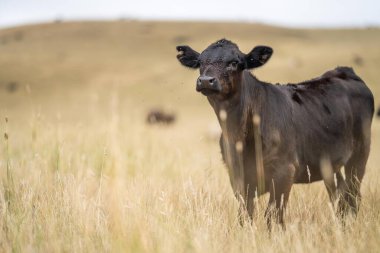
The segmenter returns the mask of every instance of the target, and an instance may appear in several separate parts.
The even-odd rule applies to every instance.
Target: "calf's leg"
[[[285,229],[284,218],[284,213],[286,208],[290,193],[294,180],[295,167],[291,164],[278,170],[274,175],[272,179],[272,184],[271,182],[269,193],[270,191],[270,197],[267,209],[266,208],[265,216],[267,220],[267,225],[269,230],[273,229],[272,228],[272,220],[274,217],[275,222],[279,224]]]
[[[327,191],[328,192],[330,201],[333,207],[335,207],[338,200],[340,196],[341,191],[344,187],[345,184],[343,176],[340,170],[339,171],[335,173],[336,181],[335,183],[334,174],[331,170],[331,176],[323,176],[323,180],[326,187]]]
[[[354,153],[348,162],[345,166],[345,176],[346,174],[345,186],[343,189],[342,197],[338,203],[338,209],[337,211],[339,216],[343,217],[350,211],[356,216],[358,212],[361,200],[361,196],[360,191],[361,183],[365,172],[365,168],[369,153],[369,149],[362,146],[361,151]]]

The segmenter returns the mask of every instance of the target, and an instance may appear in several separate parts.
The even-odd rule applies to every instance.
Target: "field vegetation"
[[[237,43],[243,52],[248,52],[256,45],[262,44],[274,47],[274,55],[268,64],[253,72],[259,79],[276,83],[298,82],[315,77],[337,66],[352,66],[358,75],[363,78],[374,93],[376,105],[380,105],[380,29],[305,30],[274,27],[258,24],[224,23],[142,22],[130,19],[110,22],[61,22],[4,29],[0,32],[0,252],[380,252],[380,119],[374,119],[372,129],[372,148],[362,188],[362,206],[356,220],[349,217],[344,227],[337,221],[322,182],[305,185],[296,185],[292,190],[286,216],[287,230],[283,231],[277,226],[269,235],[264,217],[268,196],[258,200],[253,224],[240,225],[237,216],[238,205],[230,186],[226,169],[221,160],[217,135],[218,127],[214,113],[206,98],[195,92],[195,82],[199,72],[183,69],[176,60],[175,45],[188,44],[199,51],[218,39],[225,37]],[[156,106],[176,113],[177,119],[173,125],[146,125],[145,120],[147,112]]]

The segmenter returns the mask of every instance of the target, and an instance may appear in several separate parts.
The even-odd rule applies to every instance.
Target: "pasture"
[[[175,45],[189,44],[199,51],[223,36],[239,44],[241,51],[248,53],[255,45],[269,45],[275,50],[272,58],[265,66],[253,72],[260,80],[278,83],[298,82],[316,77],[337,66],[351,66],[373,91],[376,108],[380,103],[380,29],[309,30],[280,28],[257,24],[218,23],[148,22],[121,20],[111,22],[61,22],[4,29],[0,30],[0,128],[1,132],[0,153],[0,252],[356,252],[375,252],[380,250],[380,118],[374,118],[372,126],[372,147],[362,187],[362,205],[356,220],[349,218],[345,228],[336,220],[324,186],[322,182],[305,185],[295,185],[292,190],[285,219],[288,229],[284,232],[277,226],[269,235],[263,215],[267,202],[267,197],[258,200],[253,224],[240,226],[237,216],[238,204],[231,189],[226,169],[222,162],[218,142],[216,117],[206,98],[195,91],[195,82],[199,72],[184,69],[177,61]],[[172,125],[146,125],[146,113],[155,106],[177,113],[177,121]]]

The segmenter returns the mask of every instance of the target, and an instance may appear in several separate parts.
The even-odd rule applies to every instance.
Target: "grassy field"
[[[380,248],[380,119],[374,119],[372,130],[372,148],[362,189],[363,197],[362,207],[356,220],[349,219],[344,229],[336,222],[323,182],[295,186],[292,190],[286,216],[287,232],[276,227],[269,236],[264,218],[267,196],[258,201],[253,225],[240,226],[237,217],[237,207],[221,157],[215,132],[218,128],[213,110],[204,97],[194,91],[198,72],[184,69],[177,63],[175,45],[188,44],[199,51],[218,39],[225,37],[238,43],[243,52],[247,52],[260,43],[274,47],[274,54],[268,65],[254,72],[260,80],[284,83],[301,81],[315,77],[339,65],[353,66],[358,75],[364,79],[375,95],[376,105],[380,104],[380,28],[334,30],[297,30],[254,24],[177,23],[124,21],[110,22],[55,23],[6,29],[0,30],[0,229],[0,252],[378,252]],[[147,126],[145,122],[146,112],[153,107],[161,107],[177,114],[177,122],[171,126]]]

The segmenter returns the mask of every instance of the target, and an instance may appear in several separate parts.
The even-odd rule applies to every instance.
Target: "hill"
[[[179,44],[188,44],[200,51],[217,39],[225,37],[237,42],[243,52],[247,52],[260,43],[274,48],[274,54],[268,65],[253,72],[262,80],[282,83],[302,81],[319,75],[337,66],[351,66],[371,86],[376,98],[380,91],[378,84],[379,76],[377,68],[380,63],[380,29],[310,30],[296,30],[255,24],[146,22],[128,21],[107,22],[54,23],[12,28],[0,31],[0,102],[3,109],[12,110],[16,107],[20,109],[26,100],[22,91],[27,84],[36,100],[45,108],[72,113],[67,107],[74,104],[79,106],[89,104],[94,97],[101,99],[114,86],[121,97],[137,107],[149,107],[153,105],[162,105],[175,108],[188,107],[201,109],[208,106],[204,98],[194,93],[194,83],[197,73],[186,71],[177,64],[175,46]],[[65,110],[60,109],[62,98],[65,104]]]
[[[293,187],[286,217],[287,229],[285,233],[276,226],[269,237],[264,218],[267,197],[258,201],[253,223],[240,226],[237,216],[237,206],[219,150],[216,118],[205,97],[195,92],[195,82],[199,72],[185,69],[177,62],[175,45],[188,44],[200,51],[213,42],[224,37],[236,42],[244,53],[261,44],[271,46],[275,53],[266,66],[253,71],[259,79],[277,83],[298,82],[315,77],[337,66],[352,66],[374,92],[377,106],[379,104],[380,28],[325,30],[290,29],[257,24],[177,22],[144,22],[119,20],[112,22],[68,22],[33,25],[0,30],[0,127],[2,139],[0,143],[0,252],[105,252],[374,252],[379,251],[380,203],[379,176],[380,120],[373,121],[372,148],[363,185],[363,203],[357,220],[349,219],[344,227],[334,217],[323,182]],[[176,112],[178,120],[172,126],[150,126],[145,124],[146,114],[153,106]]]

